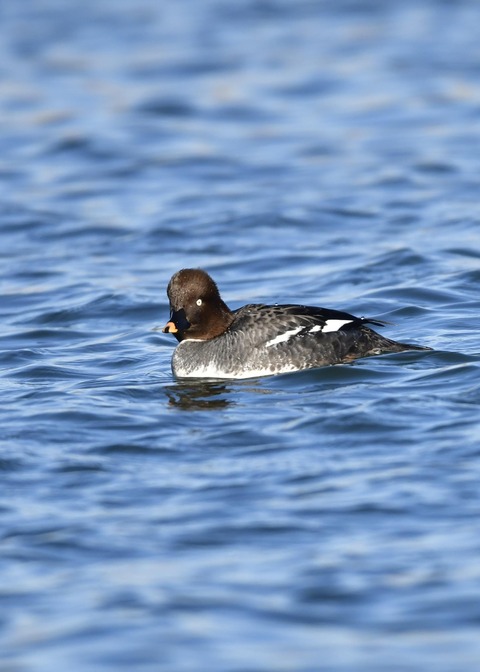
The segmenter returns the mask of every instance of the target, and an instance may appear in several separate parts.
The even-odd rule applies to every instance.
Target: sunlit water
[[[1,311],[0,668],[3,672],[102,671],[249,672],[404,672],[477,672],[480,668],[480,391],[479,387],[480,173],[480,5],[476,2],[322,2],[183,0],[173,3],[137,0],[67,3],[58,0],[4,1],[0,7],[0,199]],[[171,273],[185,266],[205,267],[214,277],[232,308],[253,301],[310,303],[386,319],[386,336],[432,346],[433,352],[411,352],[274,378],[223,382],[175,382],[169,368],[175,339],[156,330],[169,317],[165,288]]]

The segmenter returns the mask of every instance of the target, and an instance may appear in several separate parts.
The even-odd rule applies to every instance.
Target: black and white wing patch
[[[359,318],[346,312],[306,306],[285,305],[276,307],[274,313],[270,315],[272,322],[277,322],[277,334],[264,343],[267,348],[295,339],[309,335],[332,334],[339,331],[348,331],[359,328],[366,323],[384,326],[384,322],[367,318]]]

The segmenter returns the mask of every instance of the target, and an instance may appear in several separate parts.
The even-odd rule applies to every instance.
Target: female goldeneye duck
[[[170,319],[162,331],[173,334],[179,342],[172,359],[172,371],[178,377],[213,378],[246,378],[277,374],[347,362],[363,357],[409,350],[431,350],[426,347],[396,342],[382,336],[366,325],[384,326],[384,321],[356,317],[346,312],[300,305],[276,305],[250,304],[233,311],[225,304],[214,281],[205,271],[198,269],[183,269],[173,275],[167,289],[171,312]]]

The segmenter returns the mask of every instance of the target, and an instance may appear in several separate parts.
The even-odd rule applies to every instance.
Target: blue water
[[[480,668],[480,295],[480,41],[480,5],[476,0],[438,1],[177,0],[81,0],[2,0],[0,7],[0,253],[1,257],[0,418],[0,669],[4,672],[100,671],[249,672],[477,672]],[[203,267],[213,275],[231,308],[250,302],[303,302],[386,319],[386,336],[431,346],[434,352],[410,352],[295,374],[237,382],[175,382],[169,369],[175,339],[157,330],[169,318],[165,289],[171,274],[184,266]]]

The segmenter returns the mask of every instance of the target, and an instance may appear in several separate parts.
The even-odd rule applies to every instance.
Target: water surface
[[[0,254],[1,258],[0,511],[0,668],[6,672],[107,671],[329,672],[478,671],[480,663],[479,420],[480,141],[479,8],[477,2],[266,2],[110,0],[67,5],[59,0],[4,1],[0,9]],[[304,302],[389,320],[386,336],[431,346],[434,352],[410,352],[277,377],[241,381],[175,382],[169,367],[175,339],[156,330],[169,317],[165,288],[173,271],[190,266],[207,268],[233,309],[247,302]]]

